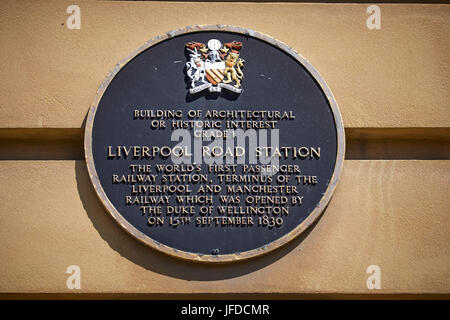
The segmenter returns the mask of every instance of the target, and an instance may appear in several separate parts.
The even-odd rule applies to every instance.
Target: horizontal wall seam
[[[450,160],[450,128],[346,128],[346,154],[345,159],[350,160]],[[84,128],[0,128],[0,160],[84,160]]]
[[[428,1],[424,0],[421,1],[417,0],[359,0],[329,0],[325,1],[321,0],[252,0],[248,1],[236,0],[182,0],[184,1],[176,0],[127,0],[133,2],[144,2],[148,1],[161,2],[188,2],[186,3],[193,2],[225,2],[248,3],[312,3],[335,4],[387,4],[446,4],[450,3],[450,1],[444,0],[432,0]],[[118,1],[116,0],[108,0],[111,1]]]

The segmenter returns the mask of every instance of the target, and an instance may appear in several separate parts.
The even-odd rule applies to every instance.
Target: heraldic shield
[[[240,52],[242,48],[242,42],[235,41],[223,44],[218,39],[212,39],[208,41],[207,47],[204,43],[192,41],[185,45],[190,60],[186,64],[186,73],[190,82],[189,94],[194,94],[206,90],[213,92],[220,92],[225,89],[238,94],[242,92],[241,84],[244,76],[242,69],[246,60],[240,58]]]

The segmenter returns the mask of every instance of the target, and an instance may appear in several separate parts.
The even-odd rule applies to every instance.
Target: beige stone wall
[[[82,30],[69,30],[66,26],[66,7],[74,1],[1,1],[0,6],[1,72],[0,97],[0,293],[4,298],[16,294],[80,294],[85,297],[119,293],[142,294],[149,297],[164,294],[240,294],[246,297],[255,294],[278,294],[285,296],[313,295],[450,294],[450,78],[450,4],[382,4],[382,30],[367,30],[367,4],[238,3],[228,4],[93,1],[76,1],[81,8]],[[322,218],[303,236],[271,254],[235,264],[212,266],[178,261],[147,248],[122,230],[103,208],[91,185],[83,158],[82,136],[85,118],[99,86],[116,63],[154,36],[189,25],[218,23],[236,25],[265,33],[291,46],[310,61],[321,74],[334,93],[342,114],[347,136],[347,158],[337,190]],[[66,267],[74,264],[82,268],[82,289],[73,291],[66,288]],[[382,273],[382,290],[368,290],[366,269],[370,264],[380,265]]]

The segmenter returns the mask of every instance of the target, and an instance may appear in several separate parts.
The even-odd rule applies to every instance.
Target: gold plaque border
[[[84,144],[85,157],[89,174],[95,190],[99,198],[107,210],[120,226],[133,236],[152,248],[174,257],[186,260],[208,263],[223,263],[247,259],[271,252],[292,240],[308,228],[322,213],[330,201],[336,187],[342,170],[345,151],[345,136],[343,123],[337,103],[330,89],[316,69],[302,56],[296,52],[292,48],[269,36],[246,28],[226,25],[196,25],[172,31],[154,38],[147,42],[118,63],[99,87],[95,98],[90,108],[86,122]],[[286,52],[304,66],[315,79],[322,89],[328,99],[335,121],[337,137],[337,156],[333,175],[326,190],[318,204],[305,220],[291,231],[280,238],[258,248],[239,253],[219,255],[208,255],[178,250],[158,242],[138,230],[124,218],[109,200],[101,185],[94,165],[92,149],[92,133],[94,120],[98,105],[106,89],[112,80],[122,67],[143,51],[160,42],[182,34],[200,32],[203,31],[221,31],[237,33],[257,38],[275,46]]]

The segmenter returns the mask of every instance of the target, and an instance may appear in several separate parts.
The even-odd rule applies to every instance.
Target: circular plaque
[[[165,34],[150,41],[119,63],[100,87],[87,119],[85,134],[85,152],[88,170],[96,192],[109,213],[130,234],[155,249],[179,258],[203,262],[225,262],[246,259],[272,251],[299,235],[319,217],[329,202],[335,189],[344,159],[344,130],[337,104],[325,81],[307,60],[282,43],[258,32],[237,27],[215,25],[190,27]]]

